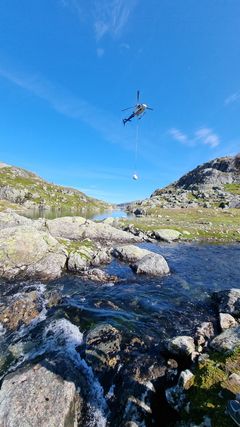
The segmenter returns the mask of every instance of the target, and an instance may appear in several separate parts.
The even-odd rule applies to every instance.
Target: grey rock
[[[160,229],[158,230],[154,230],[154,234],[156,238],[157,239],[163,241],[170,242],[175,241],[179,239],[181,235],[181,233],[175,230],[169,229]]]
[[[5,228],[14,227],[20,225],[34,226],[34,222],[31,219],[21,216],[16,213],[12,211],[8,212],[0,212],[0,230],[4,229]]]
[[[229,314],[225,313],[220,313],[219,316],[220,326],[222,330],[223,331],[232,327],[234,327],[238,325],[237,321],[234,318],[234,317]]]
[[[87,334],[86,339],[86,349],[85,354],[87,363],[92,367],[95,372],[101,375],[105,375],[109,372],[116,368],[120,360],[119,354],[122,337],[120,332],[115,328],[111,325],[106,323],[107,324],[99,324]]]
[[[134,425],[144,427],[147,425],[147,421],[151,415],[151,404],[153,397],[156,392],[155,383],[165,383],[166,367],[165,360],[160,357],[156,357],[145,353],[137,355],[137,354],[121,369],[121,377],[123,381],[122,388],[125,392],[120,395],[119,404],[123,409],[121,412],[121,419],[116,421],[116,425],[123,427]]]
[[[132,269],[138,274],[147,274],[155,276],[159,276],[168,274],[170,271],[169,267],[164,257],[159,254],[152,253],[146,255],[138,261],[132,265],[131,266]]]
[[[239,347],[240,339],[240,326],[236,326],[238,327],[231,328],[226,330],[216,337],[211,341],[210,346],[217,351],[222,352],[229,353],[233,351],[237,348]]]
[[[168,341],[167,346],[168,351],[174,355],[189,357],[187,356],[193,356],[195,353],[195,347],[194,340],[192,337],[188,336],[178,336]]]
[[[71,252],[69,255],[67,265],[68,270],[72,272],[80,272],[86,269],[89,264],[89,262],[86,257],[80,256],[82,255],[77,252]]]
[[[4,278],[8,279],[21,278],[33,278],[45,280],[53,279],[60,276],[65,265],[67,257],[67,254],[62,245],[55,239],[47,233],[28,226],[18,226],[16,227],[6,228],[2,230],[0,238],[0,275]]]
[[[218,305],[219,312],[226,313],[233,315],[240,316],[240,289],[238,288],[232,288],[232,289],[221,291],[213,294],[213,298],[217,301]]]
[[[137,237],[130,234],[122,230],[117,229],[108,224],[104,223],[99,223],[79,217],[66,217],[62,218],[56,218],[56,219],[47,221],[47,226],[51,235],[57,238],[63,238],[71,240],[82,240],[88,238],[94,241],[98,241],[105,242],[110,244],[113,242],[140,242],[141,240]]]
[[[204,322],[199,326],[197,327],[195,332],[194,339],[195,342],[198,347],[198,351],[202,350],[201,346],[202,347],[206,345],[214,335],[214,330],[212,322]]]
[[[37,364],[37,365],[22,369],[6,376],[3,382],[0,394],[0,427],[77,427],[80,418],[82,403],[81,397],[77,391],[74,382],[65,379],[53,372],[53,367]]]
[[[91,280],[96,282],[107,283],[113,283],[117,281],[118,280],[117,276],[111,275],[98,268],[87,268],[80,272],[81,277],[85,278],[83,279]]]
[[[122,246],[116,246],[111,250],[111,254],[116,258],[120,259],[122,261],[129,263],[133,263],[139,261],[146,255],[154,254],[148,250],[140,248],[136,246],[132,245],[124,245]]]

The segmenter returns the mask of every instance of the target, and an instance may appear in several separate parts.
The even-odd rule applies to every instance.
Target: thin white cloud
[[[191,137],[184,133],[178,129],[174,128],[170,129],[169,133],[172,137],[175,140],[189,146],[195,146],[200,143],[203,144],[207,145],[212,148],[217,147],[220,143],[220,138],[212,129],[204,127],[200,128],[195,131],[193,137]]]
[[[135,7],[137,0],[98,0],[89,0],[86,6],[81,0],[59,0],[64,7],[68,6],[75,12],[82,22],[84,21],[89,23],[89,17],[97,41],[100,41],[104,36],[108,34],[115,38],[115,37],[119,37],[127,24],[130,16]]]
[[[104,35],[108,33],[115,37],[120,36],[122,31],[126,25],[128,21],[130,15],[135,5],[135,1],[131,0],[127,2],[124,0],[103,0],[100,2],[96,0],[95,3],[94,25],[96,37],[97,40],[100,40]]]
[[[240,100],[240,91],[238,91],[234,93],[230,95],[230,96],[225,99],[225,105],[228,105],[236,102]]]
[[[188,138],[186,134],[183,133],[179,130],[175,128],[171,128],[173,129],[170,129],[169,133],[173,138],[174,139],[182,143],[184,143],[188,142]]]
[[[219,145],[220,141],[220,139],[211,129],[207,128],[201,128],[195,132],[195,138],[196,140],[201,142],[206,145],[208,145],[211,147],[215,147]]]

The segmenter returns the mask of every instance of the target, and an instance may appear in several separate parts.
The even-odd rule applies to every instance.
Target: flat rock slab
[[[211,341],[210,346],[217,351],[228,353],[232,352],[233,351],[240,346],[240,326],[236,326],[238,327],[231,328],[226,330],[216,337]]]
[[[81,399],[77,391],[74,383],[66,380],[53,372],[47,367],[38,364],[33,367],[22,369],[6,376],[3,382],[0,394],[0,427],[77,427],[77,420],[79,419],[81,407]]]
[[[47,226],[49,231],[51,235],[57,238],[63,238],[71,240],[80,240],[88,238],[94,240],[112,243],[113,242],[139,242],[142,240],[137,237],[133,235],[122,230],[117,229],[108,224],[104,223],[99,223],[79,217],[64,217],[47,221]]]
[[[160,230],[155,230],[154,233],[155,237],[159,240],[165,241],[167,242],[171,242],[179,239],[181,234],[180,232],[175,230],[169,229],[158,229]]]

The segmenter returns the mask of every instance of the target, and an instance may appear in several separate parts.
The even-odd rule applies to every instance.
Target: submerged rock
[[[87,268],[80,273],[81,277],[86,278],[84,279],[91,280],[97,282],[106,283],[110,282],[113,283],[117,281],[118,280],[117,276],[111,275],[110,275],[104,271],[98,268]]]
[[[33,427],[77,427],[80,417],[82,404],[82,400],[73,381],[69,379],[65,378],[54,372],[56,367],[50,364],[44,363],[24,368],[6,376],[3,382],[0,394],[0,425],[6,427]]]

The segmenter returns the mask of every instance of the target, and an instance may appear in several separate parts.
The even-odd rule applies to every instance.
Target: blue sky
[[[76,187],[91,196],[115,203],[146,198],[157,188],[167,185],[198,165],[216,157],[237,154],[240,150],[239,116],[240,112],[240,4],[238,0],[90,0],[0,0],[0,161],[30,169],[51,182]],[[121,109],[133,105],[138,88],[141,93],[141,100],[153,107],[139,122],[138,156],[135,166],[136,120],[123,127]],[[131,177],[136,171],[140,179],[134,182]]]

